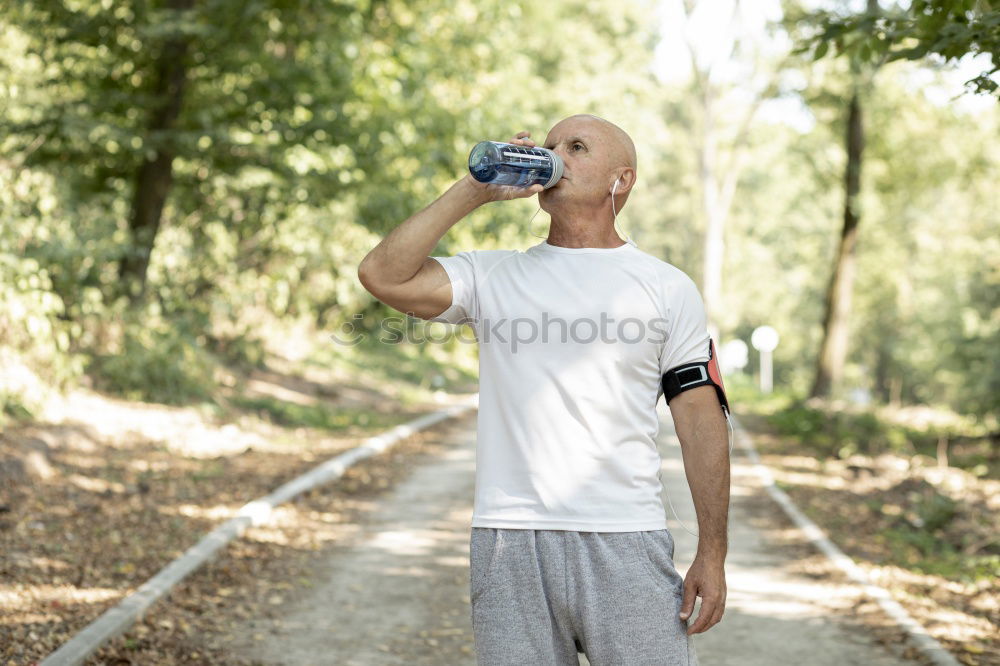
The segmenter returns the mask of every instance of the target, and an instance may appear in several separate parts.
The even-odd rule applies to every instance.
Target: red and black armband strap
[[[723,409],[728,415],[729,405],[718,364],[716,355],[714,342],[709,340],[709,361],[689,363],[670,370],[662,376],[661,382],[665,399],[668,404],[675,397],[684,391],[703,386],[713,386]]]

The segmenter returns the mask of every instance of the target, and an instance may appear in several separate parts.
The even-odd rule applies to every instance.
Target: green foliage
[[[218,357],[227,365],[244,369],[265,368],[266,350],[266,345],[264,341],[248,332],[232,337],[224,338],[208,337],[208,349]]]
[[[989,54],[993,67],[967,82],[974,93],[1000,95],[1000,85],[993,77],[1000,69],[1000,9],[995,9],[991,0],[912,0],[904,9],[896,5],[886,11],[876,4],[864,12],[847,16],[834,11],[820,10],[799,16],[798,20],[815,24],[816,32],[798,45],[795,53],[811,52],[814,59],[823,59],[832,43],[838,56],[846,56],[856,63],[881,63],[902,60],[920,60],[934,54],[949,63],[970,54]]]
[[[953,499],[936,492],[928,496],[922,496],[914,508],[920,518],[924,528],[928,531],[933,532],[942,528],[946,525],[955,517],[957,504]]]
[[[374,301],[357,283],[356,265],[386,232],[432,200],[464,173],[467,150],[480,138],[504,139],[525,128],[540,142],[553,122],[570,113],[594,112],[629,130],[639,151],[639,183],[619,221],[644,250],[700,276],[698,157],[690,135],[700,108],[687,88],[658,84],[649,67],[656,38],[655,3],[577,0],[555,3],[456,0],[314,3],[297,0],[245,0],[217,3],[137,0],[119,2],[32,0],[0,7],[0,349],[37,379],[5,384],[8,411],[25,414],[41,401],[41,386],[72,384],[89,366],[99,387],[149,399],[200,400],[211,391],[211,367],[218,362],[255,367],[287,322],[309,321],[321,337],[362,313],[369,330],[394,311]],[[1000,253],[995,183],[1000,179],[997,118],[931,105],[903,75],[915,68],[900,62],[899,79],[885,79],[871,101],[862,204],[872,223],[863,225],[848,380],[883,401],[937,403],[985,416],[997,411],[1000,392],[1000,277],[989,258]],[[777,385],[794,393],[806,383],[817,344],[820,309],[839,216],[844,74],[832,59],[788,64],[783,94],[816,121],[812,130],[794,130],[770,112],[759,114],[748,136],[748,154],[727,231],[723,337],[742,337],[764,322],[782,331],[775,359]],[[322,362],[352,364],[387,382],[395,378],[427,386],[440,371],[448,388],[474,380],[475,346],[454,341],[387,348],[383,342],[349,350],[321,349]],[[172,178],[150,260],[147,300],[130,316],[119,278],[119,263],[139,250],[130,229],[137,174],[153,155],[173,152]],[[548,223],[527,200],[485,206],[451,229],[432,254],[533,245]],[[157,130],[157,77],[169,45],[184,42],[185,85],[177,122]],[[726,114],[743,115],[742,99],[719,99]]]
[[[277,424],[295,427],[309,427],[333,431],[341,431],[353,427],[361,427],[379,429],[395,426],[409,419],[407,414],[387,414],[363,408],[346,408],[334,409],[321,404],[305,405],[284,401],[269,397],[247,398],[236,398],[234,403],[244,408],[260,413]]]
[[[37,414],[53,389],[64,388],[79,379],[83,372],[85,358],[72,349],[71,338],[81,327],[69,317],[64,302],[56,292],[60,267],[32,256],[26,250],[34,234],[44,235],[47,210],[53,205],[53,181],[45,175],[7,169],[0,159],[0,426],[10,417],[23,420]],[[29,204],[34,194],[40,194],[39,199]]]
[[[910,526],[897,526],[885,530],[879,537],[889,546],[891,553],[890,561],[918,572],[930,575],[939,575],[951,580],[972,581],[995,579],[1000,575],[1000,555],[990,553],[969,555],[941,540],[939,536],[930,531]]]
[[[120,394],[128,399],[173,404],[186,404],[193,401],[208,401],[215,386],[214,372],[217,362],[195,339],[189,331],[176,328],[164,322],[132,321],[125,325],[121,349],[116,354],[95,354],[87,370],[94,377],[97,388]]]
[[[743,404],[757,413],[763,413],[779,435],[793,437],[814,452],[818,458],[836,458],[845,459],[857,453],[873,456],[888,452],[910,457],[919,454],[931,457],[936,456],[938,443],[942,438],[972,444],[973,451],[960,457],[954,454],[949,457],[949,463],[981,475],[991,474],[989,467],[991,448],[988,429],[984,425],[971,422],[946,426],[910,426],[892,421],[871,410],[811,406],[788,395],[753,403],[751,398],[744,400]],[[931,514],[924,518],[928,523],[937,520]],[[936,511],[942,507],[931,506],[928,511]]]
[[[1000,178],[996,136],[1000,136],[1000,117],[993,106],[977,113],[933,99],[927,89],[946,87],[942,74],[931,75],[915,63],[903,63],[882,73],[873,91],[864,98],[866,141],[860,200],[863,221],[858,241],[849,355],[841,399],[860,388],[882,403],[934,405],[996,419],[1000,394],[1000,310],[995,299],[1000,282],[991,257],[1000,256],[1000,192],[994,185]],[[801,395],[810,387],[821,330],[823,296],[843,214],[842,174],[845,95],[852,79],[843,61],[829,60],[803,64],[809,77],[800,94],[814,126],[799,131],[778,123],[762,123],[751,136],[752,158],[729,230],[725,283],[729,288],[722,323],[724,336],[748,340],[754,327],[769,323],[781,332],[781,343],[775,353],[775,385]],[[751,372],[756,371],[757,355],[751,351]]]

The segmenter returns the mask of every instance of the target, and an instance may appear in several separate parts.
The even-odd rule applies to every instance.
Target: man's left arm
[[[702,604],[696,621],[688,627],[688,635],[704,632],[721,620],[725,608],[726,590],[724,563],[728,547],[727,531],[730,494],[730,469],[728,431],[724,414],[713,386],[699,386],[676,395],[669,403],[679,441],[681,445],[685,469],[697,513],[699,539],[696,556],[685,578],[684,593],[680,616],[684,621],[693,613],[696,596],[702,597]]]

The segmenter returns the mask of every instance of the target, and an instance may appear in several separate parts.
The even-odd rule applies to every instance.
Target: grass
[[[251,398],[238,397],[233,400],[234,405],[252,411],[278,425],[294,427],[307,427],[336,432],[344,431],[355,427],[379,429],[393,427],[410,419],[410,415],[397,413],[387,414],[370,409],[358,408],[346,408],[334,409],[321,404],[313,405],[304,405],[288,402],[267,396]]]
[[[750,387],[739,385],[730,391],[731,401],[737,410],[763,417],[778,436],[793,438],[816,457],[846,459],[855,454],[874,456],[885,453],[907,456],[923,455],[936,459],[938,444],[943,439],[948,445],[948,462],[950,466],[963,469],[979,477],[1000,478],[1000,458],[996,454],[989,436],[990,428],[984,423],[956,415],[947,426],[933,425],[914,427],[888,420],[871,408],[836,408],[824,405],[812,406],[799,397],[787,393],[761,394]]]
[[[225,466],[216,461],[212,461],[191,474],[191,479],[197,481],[214,480],[225,476],[227,470]]]
[[[895,565],[924,574],[939,575],[950,580],[976,581],[981,580],[995,580],[1000,573],[1000,555],[995,554],[973,555],[966,555],[931,531],[904,526],[886,528],[878,537],[882,543],[891,554],[886,559],[886,563]]]
[[[425,390],[440,389],[451,392],[474,391],[477,379],[475,348],[463,343],[472,333],[464,332],[460,337],[454,336],[442,341],[443,336],[438,334],[421,342],[398,341],[390,342],[388,335],[368,337],[354,347],[341,347],[332,342],[328,348],[319,350],[308,362],[318,367],[328,367],[333,363],[345,365],[349,370],[386,383],[410,385]]]
[[[850,475],[844,477],[848,490],[832,490],[817,485],[775,481],[810,517],[829,531],[832,539],[856,555],[912,571],[958,581],[974,581],[1000,576],[1000,553],[988,513],[974,494],[948,494],[916,474],[883,490],[855,483]],[[941,436],[955,441],[948,452],[948,466],[961,468],[977,479],[997,477],[997,462],[985,430],[957,416],[947,428],[932,426],[921,428],[885,419],[877,409],[838,408],[820,403],[809,403],[789,394],[760,395],[752,387],[738,386],[729,390],[731,402],[744,418],[744,424],[762,435],[760,451],[780,456],[806,456],[821,461],[841,461],[859,453],[873,457],[885,453],[906,459],[926,455],[932,467]],[[851,464],[865,466],[864,458],[853,458]],[[968,480],[970,492],[978,481]]]

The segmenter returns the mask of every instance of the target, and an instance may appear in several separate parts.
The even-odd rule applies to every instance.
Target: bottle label
[[[524,153],[506,152],[506,151],[501,154],[505,157],[519,159],[528,159],[544,161],[549,161],[547,156],[528,154]]]

